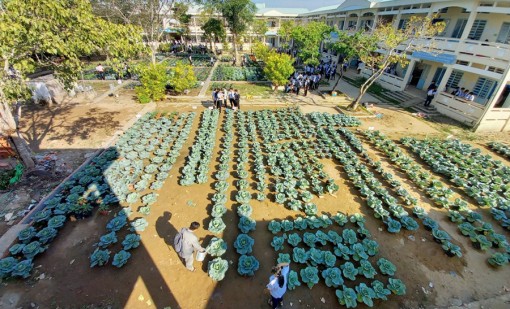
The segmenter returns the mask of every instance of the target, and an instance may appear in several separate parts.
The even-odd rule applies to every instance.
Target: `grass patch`
[[[213,82],[207,92],[208,95],[212,95],[212,89],[216,88],[227,89],[233,88],[234,89],[238,89],[239,93],[240,93],[241,97],[251,96],[255,97],[269,98],[274,92],[271,87],[269,83],[241,83],[219,82]]]
[[[380,99],[393,104],[399,105],[401,102],[391,97],[385,95],[385,93],[389,91],[376,82],[374,82],[369,88],[366,92]],[[362,77],[354,79],[344,76],[344,80],[350,84],[358,88],[362,87],[360,86],[368,79]]]

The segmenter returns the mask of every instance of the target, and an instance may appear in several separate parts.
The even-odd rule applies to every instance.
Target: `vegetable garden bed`
[[[428,288],[431,274],[438,276],[452,270],[463,275],[451,280],[472,280],[479,284],[477,277],[486,272],[498,284],[506,280],[508,251],[504,226],[489,226],[490,222],[503,221],[507,210],[498,205],[492,207],[495,220],[469,208],[448,186],[429,174],[397,145],[380,133],[369,131],[362,135],[349,128],[361,125],[358,119],[340,114],[313,113],[304,114],[296,108],[242,111],[224,111],[206,110],[199,113],[147,114],[120,138],[115,147],[106,151],[69,182],[55,199],[46,202],[46,208],[34,216],[34,224],[19,235],[19,244],[12,248],[11,257],[0,261],[1,276],[30,277],[39,271],[31,269],[36,262],[59,283],[58,290],[45,290],[47,295],[58,295],[57,305],[81,304],[80,300],[67,298],[62,294],[81,289],[88,294],[87,304],[113,294],[122,302],[118,307],[135,307],[148,300],[158,308],[171,307],[195,308],[239,306],[246,303],[264,307],[266,299],[262,291],[268,279],[270,268],[277,262],[292,262],[285,302],[294,306],[399,308],[403,303],[412,308],[436,305],[434,298],[424,298],[422,287]],[[462,172],[461,164],[473,170],[474,160],[493,168],[469,180],[484,183],[480,177],[487,176],[492,182],[482,192],[498,194],[498,204],[505,196],[506,169],[460,144],[452,142],[445,149],[431,141],[426,152],[420,148],[424,141],[407,139],[405,143],[430,156],[433,150],[436,160],[447,148],[464,152],[468,159],[454,163],[441,160],[441,164]],[[209,255],[193,275],[186,271],[171,247],[174,234],[192,221],[200,221],[203,226],[197,233]],[[68,235],[70,218],[86,217],[91,210],[106,213],[107,219],[99,221],[96,216],[82,219],[94,230],[83,229],[85,240],[78,246],[85,249],[85,256],[76,256]],[[375,159],[365,141],[382,152],[393,164],[388,166]],[[439,207],[440,212],[428,207],[416,192],[421,192]],[[489,266],[473,256],[470,251],[485,250]],[[70,279],[61,287],[61,280],[69,272],[82,280]],[[467,238],[461,236],[466,234],[478,249],[465,246]],[[57,249],[43,254],[52,239]],[[63,267],[46,268],[53,258]],[[30,301],[42,293],[28,291]],[[471,275],[464,271],[466,265],[477,273]],[[197,297],[189,297],[189,288],[194,288]],[[500,187],[493,186],[496,178],[502,178]],[[465,281],[455,281],[463,292]],[[70,269],[69,259],[77,259]],[[428,293],[448,293],[447,289]],[[490,290],[475,284],[472,288]],[[412,185],[401,179],[404,174]],[[57,252],[70,250],[59,257]],[[498,273],[490,269],[499,266]]]

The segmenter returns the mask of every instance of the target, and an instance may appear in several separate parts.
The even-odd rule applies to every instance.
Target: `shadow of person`
[[[155,227],[159,237],[164,240],[166,244],[169,248],[173,248],[174,239],[178,232],[176,229],[170,222],[172,215],[169,211],[165,211],[162,216],[158,217],[158,218],[156,222]]]

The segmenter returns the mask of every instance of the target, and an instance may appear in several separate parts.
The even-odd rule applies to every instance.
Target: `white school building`
[[[291,19],[299,23],[305,23],[311,21],[322,21],[343,31],[356,31],[362,29],[369,31],[372,26],[378,22],[390,22],[399,28],[404,27],[411,16],[436,16],[437,21],[445,21],[446,27],[443,33],[416,44],[431,44],[433,52],[408,52],[410,63],[404,68],[397,66],[391,73],[385,73],[377,82],[387,89],[397,91],[405,91],[411,86],[425,91],[432,82],[437,83],[439,91],[431,104],[441,113],[479,131],[510,131],[510,0],[488,1],[465,0],[461,1],[400,0],[379,2],[364,0],[340,0],[338,4],[313,10],[294,8],[268,8],[263,5],[257,5],[258,11],[255,18],[267,20],[268,29],[264,38],[267,44],[274,47],[280,46],[280,39],[277,32],[281,22],[286,19]],[[190,28],[192,41],[205,43],[199,23],[198,10],[195,8],[190,10],[195,27]],[[475,101],[467,101],[450,94],[457,87],[462,87],[475,93]],[[371,74],[367,68],[362,74]]]

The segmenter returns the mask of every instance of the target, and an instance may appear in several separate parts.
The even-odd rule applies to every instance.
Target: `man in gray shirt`
[[[197,222],[192,222],[189,228],[182,228],[176,236],[174,240],[174,244],[176,251],[180,257],[185,260],[186,268],[191,271],[194,271],[193,262],[194,258],[193,254],[195,250],[196,251],[204,252],[206,250],[199,244],[197,236],[194,234],[194,230],[197,230],[201,225]]]

